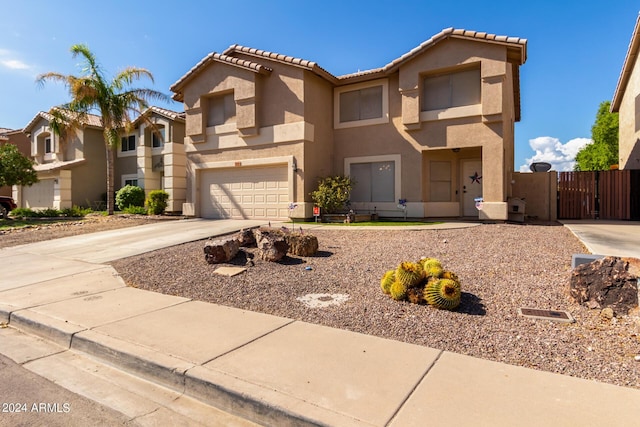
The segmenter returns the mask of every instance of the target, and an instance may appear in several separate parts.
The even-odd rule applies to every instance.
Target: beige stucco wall
[[[619,169],[640,169],[640,120],[637,115],[640,111],[640,56],[635,56],[635,60],[630,77],[619,108]]]
[[[512,196],[525,200],[525,216],[537,219],[553,221],[557,219],[557,171],[546,172],[522,173],[516,172],[512,174]]]
[[[82,139],[83,155],[87,162],[73,168],[71,185],[72,205],[84,206],[87,207],[93,202],[101,200],[106,191],[106,151],[102,129],[86,128],[82,134]]]
[[[313,216],[313,203],[310,193],[317,189],[319,179],[341,172],[334,169],[332,163],[334,154],[333,131],[333,111],[332,107],[333,99],[333,87],[325,80],[309,72],[305,72],[305,93],[304,114],[305,120],[313,125],[314,130],[313,141],[305,142],[303,156],[297,160],[299,165],[296,182],[298,190],[297,195],[298,203],[304,202],[304,209],[300,209],[296,212],[299,216],[309,218]]]

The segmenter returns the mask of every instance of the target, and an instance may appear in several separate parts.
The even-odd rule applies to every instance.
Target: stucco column
[[[479,218],[493,220],[507,220],[508,216],[504,174],[506,173],[504,160],[505,156],[504,149],[501,143],[493,142],[483,146],[482,153],[482,162],[483,168],[482,172],[483,190],[483,209],[479,211]]]

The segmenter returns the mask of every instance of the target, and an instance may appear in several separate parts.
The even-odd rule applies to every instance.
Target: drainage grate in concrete
[[[537,319],[545,320],[549,320],[561,322],[570,323],[575,322],[575,320],[567,311],[559,310],[549,310],[529,308],[519,308],[518,311],[521,316]]]

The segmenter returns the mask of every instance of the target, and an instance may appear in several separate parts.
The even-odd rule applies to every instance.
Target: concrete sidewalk
[[[178,221],[155,227],[141,226],[134,234],[111,232],[84,238],[70,238],[0,250],[0,263],[13,266],[0,283],[0,322],[11,326],[0,330],[0,351],[35,372],[62,384],[70,383],[68,371],[63,369],[84,354],[100,359],[130,373],[255,422],[266,425],[397,426],[451,425],[498,426],[541,426],[636,425],[640,410],[640,390],[615,386],[488,361],[434,349],[311,324],[127,287],[111,267],[100,263],[146,247],[134,238],[146,240],[151,249],[164,233],[175,236],[169,245],[181,239],[198,239],[256,224],[247,222],[203,221]],[[25,355],[23,332],[46,338]],[[119,236],[128,243],[119,244]]]

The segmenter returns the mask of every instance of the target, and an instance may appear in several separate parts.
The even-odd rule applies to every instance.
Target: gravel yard
[[[568,295],[571,255],[587,251],[566,227],[558,226],[499,224],[484,224],[465,229],[408,231],[399,227],[395,230],[359,230],[354,227],[338,230],[312,230],[319,240],[320,250],[316,256],[303,258],[292,256],[279,263],[270,263],[253,258],[254,265],[238,276],[228,277],[213,273],[217,266],[207,264],[203,253],[204,241],[193,242],[111,263],[129,285],[143,289],[295,319],[445,350],[491,360],[629,387],[640,388],[640,363],[633,358],[640,353],[639,330],[634,316],[619,317],[609,320],[600,319],[599,310],[590,310],[573,302]],[[435,257],[441,260],[445,268],[459,274],[463,292],[461,306],[454,312],[438,310],[430,306],[393,301],[381,291],[379,283],[384,272],[394,268],[403,260],[415,261],[424,256]],[[518,307],[566,310],[577,320],[570,324],[525,318],[518,315]],[[311,294],[347,295],[348,299],[340,304],[319,308],[310,308],[298,299]],[[246,258],[239,256],[235,265],[244,266]],[[245,255],[251,258],[253,250],[248,248]],[[321,297],[320,301],[330,301],[331,297]]]

